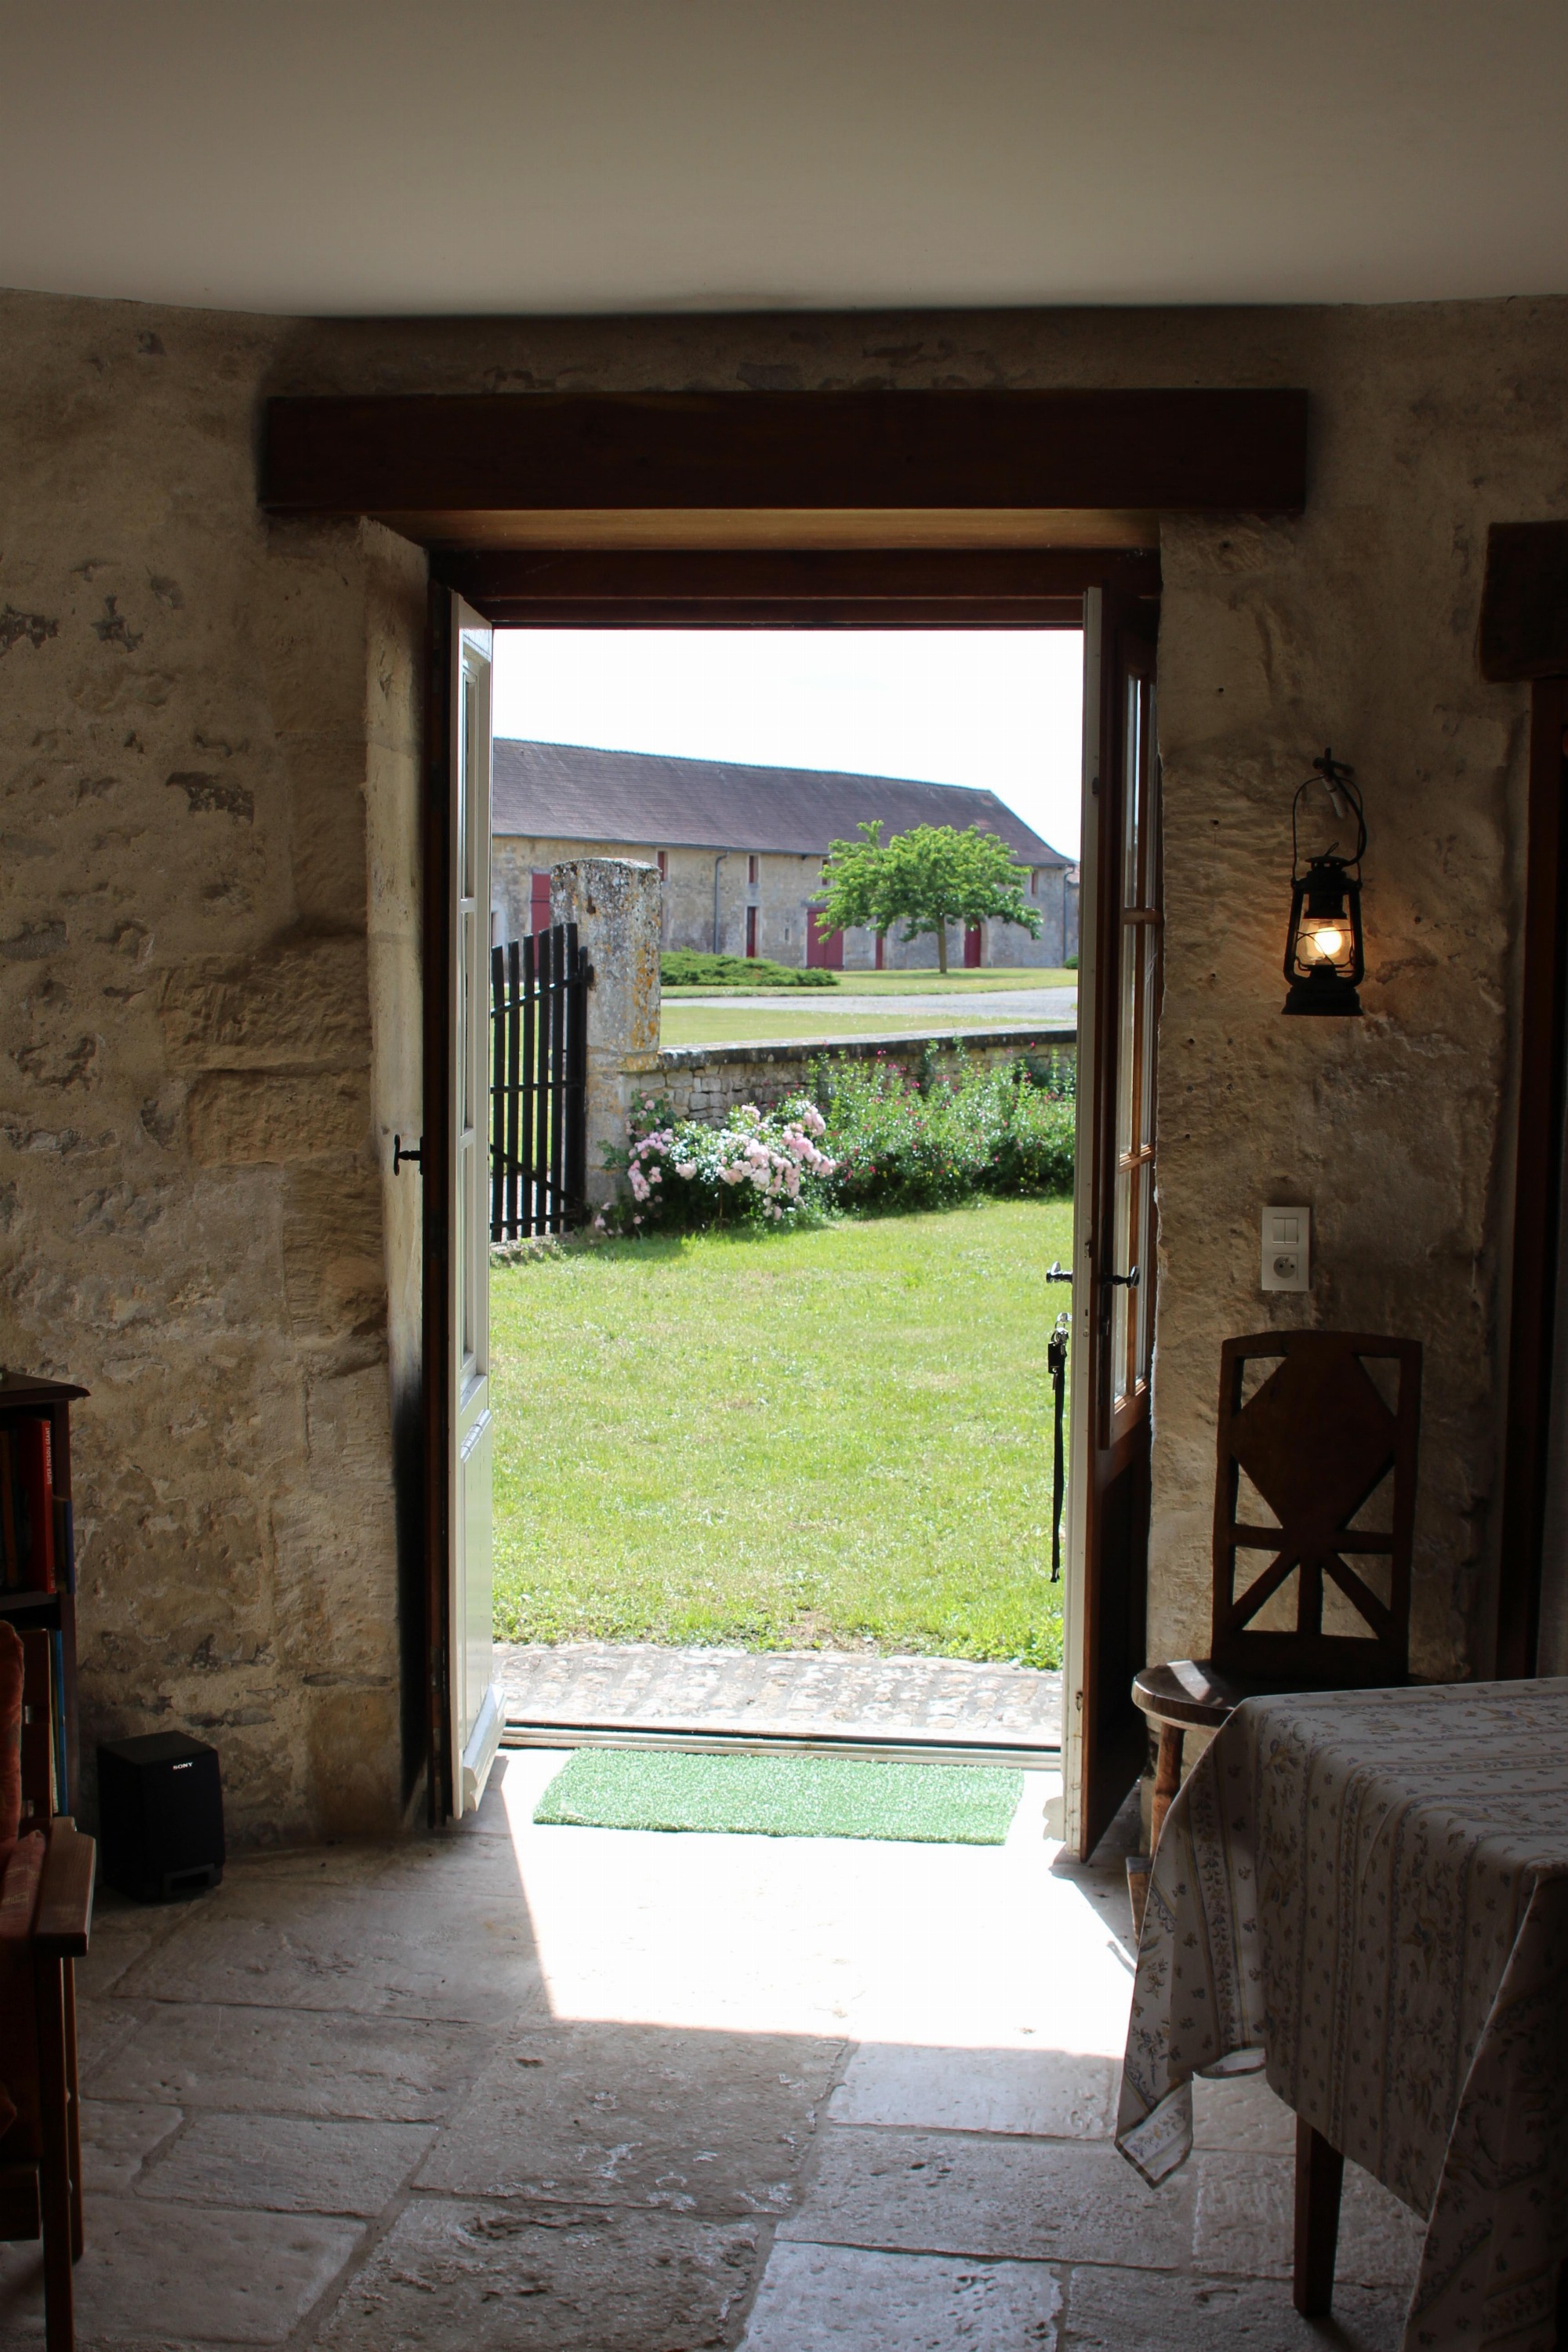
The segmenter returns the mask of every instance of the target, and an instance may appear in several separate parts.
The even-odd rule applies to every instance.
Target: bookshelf
[[[79,1386],[0,1372],[0,1616],[23,1638],[26,1654],[23,1747],[24,1800],[37,1826],[48,1812],[75,1813],[79,1784],[74,1539],[72,1528],[69,1408],[89,1392]],[[32,1639],[47,1636],[47,1651]],[[41,1423],[47,1437],[36,1434]]]

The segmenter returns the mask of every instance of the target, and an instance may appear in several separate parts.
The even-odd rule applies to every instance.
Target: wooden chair
[[[1150,1843],[1152,1852],[1180,1781],[1185,1735],[1192,1727],[1215,1732],[1243,1698],[1278,1693],[1397,1685],[1408,1681],[1408,1627],[1422,1350],[1418,1341],[1340,1332],[1296,1331],[1229,1339],[1223,1342],[1213,1553],[1213,1603],[1209,1657],[1146,1666],[1134,1678],[1132,1696],[1160,1731]],[[1295,1576],[1294,1626],[1258,1627],[1256,1621]],[[1362,1630],[1324,1632],[1324,1600],[1331,1586],[1342,1595]],[[1357,1559],[1388,1560],[1387,1598],[1378,1595],[1351,1563]],[[1237,1515],[1243,1475],[1274,1522]],[[1384,1525],[1356,1526],[1373,1497],[1385,1495]],[[1260,1574],[1246,1571],[1238,1592],[1238,1555],[1267,1553]],[[1273,1364],[1254,1393],[1246,1395],[1249,1366]],[[1392,1403],[1371,1376],[1368,1366],[1380,1367]]]
[[[76,2021],[73,1963],[88,1948],[95,1859],[95,1843],[63,1815],[15,1847],[0,1889],[0,2085],[14,2119],[0,2135],[0,2239],[43,2239],[47,2352],[72,2352],[74,2342],[72,2266],[82,2252],[83,2230]]]
[[[0,1623],[0,2240],[43,2240],[47,2352],[70,2352],[74,2343],[72,2269],[83,2244],[74,1963],[87,1949],[94,1876],[95,1845],[63,1814],[20,1839],[22,1645],[10,1627]]]
[[[1298,1331],[1231,1339],[1223,1343],[1214,1534],[1211,1656],[1144,1667],[1134,1679],[1133,1697],[1160,1731],[1150,1843],[1153,1851],[1181,1780],[1185,1732],[1194,1727],[1215,1732],[1243,1698],[1268,1694],[1396,1685],[1408,1681],[1408,1631],[1422,1350],[1418,1341],[1337,1332]],[[1321,2134],[1297,2118],[1293,2301],[1304,2316],[1326,2315],[1331,2302],[1343,2158]],[[1365,1631],[1324,1632],[1322,1607],[1330,1586],[1339,1591]],[[1295,1625],[1259,1628],[1255,1622],[1295,1576]],[[1388,1560],[1387,1598],[1376,1594],[1351,1563],[1358,1558]],[[1239,1554],[1267,1553],[1268,1564],[1237,1591]],[[1239,1512],[1244,1475],[1275,1524]],[[1384,1526],[1356,1525],[1374,1496],[1387,1495]],[[1249,1366],[1273,1366],[1253,1393],[1246,1394]],[[1146,1864],[1129,1871],[1136,1897],[1147,1886]],[[1368,1371],[1381,1366],[1392,1403]]]

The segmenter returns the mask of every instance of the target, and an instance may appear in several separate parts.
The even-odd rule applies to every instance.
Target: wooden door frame
[[[1538,1664],[1563,1194],[1563,1129],[1568,1059],[1568,522],[1495,525],[1490,531],[1479,636],[1479,667],[1489,681],[1530,684],[1531,691],[1523,869],[1524,904],[1518,1053],[1513,1218],[1497,1581],[1489,1671],[1507,1678],[1534,1675]],[[1546,1085],[1531,1086],[1530,1073],[1544,1070]]]
[[[451,970],[451,692],[454,598],[447,587],[432,581],[427,596],[423,790],[421,814],[422,870],[421,929],[423,1034],[421,1387],[423,1412],[424,1617],[419,1667],[422,1678],[427,1822],[436,1828],[452,1814],[450,1676],[450,1431],[455,1410],[451,1309],[452,1042],[447,979]]]
[[[1103,1321],[1102,1274],[1116,1253],[1114,1100],[1097,1120],[1095,1086],[1083,1086],[1085,1033],[1089,1035],[1090,1070],[1098,1069],[1105,1038],[1119,1036],[1124,835],[1119,821],[1111,857],[1101,856],[1102,835],[1080,845],[1080,869],[1088,881],[1079,904],[1092,903],[1093,1005],[1087,1024],[1080,989],[1078,1152],[1088,1160],[1078,1195],[1090,1205],[1082,1231],[1075,1231],[1073,1328],[1078,1369],[1073,1387],[1073,1502],[1068,1575],[1074,1578],[1081,1622],[1071,1627],[1071,1654],[1064,1656],[1064,1765],[1068,1748],[1066,1711],[1070,1697],[1079,1717],[1074,1736],[1079,1753],[1077,1786],[1070,1793],[1063,1826],[1079,1859],[1086,1859],[1109,1822],[1082,1809],[1101,1734],[1102,1585],[1084,1571],[1100,1538],[1103,1494],[1094,1471],[1097,1454],[1115,1452],[1114,1407],[1106,1390],[1110,1370],[1100,1326]],[[1156,656],[1158,608],[1110,591],[1101,595],[1092,646],[1098,688],[1095,736],[1085,747],[1086,799],[1100,800],[1109,778],[1118,796],[1124,791],[1126,717],[1118,642],[1141,612],[1154,625],[1144,632]],[[1131,1788],[1147,1731],[1132,1703],[1130,1678],[1125,1698]]]
[[[269,400],[262,431],[260,504],[292,519],[370,516],[427,549],[431,561],[423,822],[425,1018],[423,1401],[427,1807],[433,1823],[449,1817],[447,1705],[449,1342],[447,1299],[449,1034],[444,991],[430,981],[448,969],[448,588],[499,627],[1078,627],[1088,588],[1158,596],[1158,516],[1164,510],[1297,514],[1306,504],[1308,395],[1298,389],[1229,387],[1018,392],[310,397]]]

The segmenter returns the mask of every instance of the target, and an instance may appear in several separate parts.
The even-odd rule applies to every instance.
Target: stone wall
[[[179,1725],[217,1743],[236,1841],[386,1830],[401,1814],[398,1531],[391,1424],[417,1387],[417,1197],[390,1195],[377,1170],[380,1126],[419,1127],[416,744],[425,562],[374,525],[269,530],[254,508],[254,423],[275,327],[113,306],[9,300],[0,338],[0,415],[8,453],[0,536],[0,777],[5,888],[0,908],[0,1209],[5,1362],[83,1381],[76,1448],[83,1754],[100,1738]]]
[[[1156,1365],[1152,1638],[1157,1654],[1190,1651],[1206,1633],[1215,1369],[1219,1339],[1275,1316],[1417,1333],[1427,1346],[1415,1609],[1417,1666],[1433,1674],[1482,1666],[1498,1458],[1521,886],[1525,689],[1482,685],[1473,650],[1488,522],[1567,513],[1568,304],[1535,301],[1356,310],[304,323],[14,295],[0,301],[0,1359],[87,1382],[79,1450],[86,1738],[184,1722],[217,1738],[242,1839],[384,1823],[400,1811],[394,1392],[407,1412],[417,1177],[385,1175],[384,1129],[412,1109],[412,830],[419,559],[372,528],[270,529],[254,505],[258,405],[268,392],[715,388],[779,385],[1305,384],[1314,396],[1310,506],[1300,520],[1168,523],[1160,663],[1168,906],[1161,1102],[1162,1298]],[[1369,813],[1367,1018],[1351,1024],[1279,1019],[1290,789],[1325,740],[1359,768]],[[1264,1303],[1257,1288],[1258,1213],[1270,1195],[1313,1203],[1318,1272],[1310,1296]]]
[[[694,1118],[717,1125],[742,1103],[771,1108],[791,1096],[812,1091],[814,1065],[837,1066],[872,1061],[885,1055],[890,1066],[916,1076],[923,1070],[937,1080],[952,1080],[963,1064],[982,1074],[1015,1063],[1021,1055],[1034,1061],[1053,1053],[1076,1055],[1076,1030],[1064,1028],[1033,1031],[945,1032],[923,1039],[905,1036],[862,1037],[823,1044],[731,1045],[668,1048],[658,1054],[659,1090],[677,1118]]]

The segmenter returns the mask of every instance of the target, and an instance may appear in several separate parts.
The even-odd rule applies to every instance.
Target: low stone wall
[[[810,1088],[812,1065],[875,1060],[879,1055],[910,1070],[919,1070],[925,1056],[936,1076],[947,1077],[957,1072],[960,1052],[972,1069],[988,1071],[1025,1055],[1043,1055],[1051,1051],[1076,1053],[1077,1027],[1036,1026],[979,1031],[949,1030],[923,1035],[879,1034],[832,1041],[699,1045],[661,1050],[658,1057],[659,1092],[669,1100],[675,1116],[719,1123],[742,1103],[766,1108]]]

